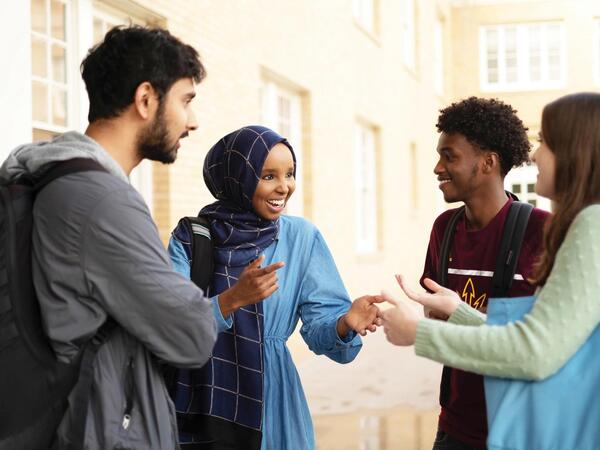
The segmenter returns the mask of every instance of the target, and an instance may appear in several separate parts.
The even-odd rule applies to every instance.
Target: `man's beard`
[[[173,163],[177,156],[177,142],[173,143],[169,143],[169,135],[166,122],[164,118],[164,104],[160,103],[154,121],[146,128],[140,131],[137,140],[137,152],[141,160],[146,159],[161,162],[167,164]]]

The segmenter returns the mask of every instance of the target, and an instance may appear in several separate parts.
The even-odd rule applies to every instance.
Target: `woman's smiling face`
[[[276,220],[282,213],[288,200],[295,190],[294,166],[294,161],[291,151],[285,144],[279,143],[274,146],[270,151],[262,168],[259,181],[252,199],[252,205],[256,213],[262,218],[268,220]]]

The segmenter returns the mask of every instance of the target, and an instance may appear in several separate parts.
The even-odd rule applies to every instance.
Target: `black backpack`
[[[505,297],[511,288],[517,265],[524,236],[533,207],[531,204],[519,202],[515,195],[508,193],[515,200],[511,205],[503,229],[503,233],[497,257],[492,283],[492,292],[491,297]],[[447,286],[447,275],[449,258],[457,221],[464,215],[465,206],[462,206],[455,211],[447,224],[441,244],[441,248],[437,271],[437,283],[443,286]],[[444,365],[440,389],[440,405],[444,406],[447,402],[450,391],[450,368]]]
[[[38,179],[22,178],[0,188],[0,299],[0,450],[46,449],[51,447],[58,426],[66,409],[68,396],[79,379],[73,398],[80,422],[73,428],[73,448],[83,448],[83,439],[88,400],[91,387],[94,356],[101,345],[107,340],[115,324],[110,319],[102,326],[97,335],[86,344],[76,361],[69,364],[58,362],[42,327],[39,306],[32,279],[31,252],[33,217],[33,207],[37,193],[53,180],[71,173],[86,171],[103,171],[102,166],[90,159],[79,158],[55,164]]]

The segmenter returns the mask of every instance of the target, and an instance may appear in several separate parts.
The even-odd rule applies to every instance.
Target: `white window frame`
[[[402,61],[405,67],[414,73],[416,70],[416,61],[417,57],[416,44],[416,0],[402,0],[401,22],[402,56]]]
[[[265,126],[272,129],[286,138],[293,148],[296,159],[296,187],[294,193],[286,205],[285,213],[291,215],[300,216],[304,216],[303,147],[302,122],[302,93],[296,89],[289,88],[280,83],[270,80],[264,80],[261,89],[262,93],[261,97],[261,123]],[[280,115],[279,106],[279,100],[286,101],[289,105],[289,118],[285,118]],[[282,129],[282,122],[286,120],[289,131]]]
[[[434,85],[435,93],[439,96],[444,96],[445,74],[444,47],[444,39],[445,21],[441,18],[437,17],[435,21],[433,37],[434,39]]]
[[[535,185],[537,178],[538,170],[534,163],[513,169],[506,175],[504,182],[505,189],[514,193],[518,197],[520,201],[533,203],[535,207],[548,211],[551,211],[551,202],[549,199],[539,196],[534,192],[528,192],[528,186]],[[520,185],[520,192],[514,192],[514,185]]]
[[[375,127],[359,122],[355,128],[354,156],[355,164],[355,214],[356,232],[355,239],[357,254],[367,254],[376,252],[378,248],[378,213],[377,180],[377,132]]]
[[[30,87],[33,101],[33,90],[31,86],[34,82],[43,83],[47,88],[47,97],[45,102],[47,121],[34,120],[33,104],[31,111],[31,134],[34,129],[53,134],[64,133],[73,127],[76,115],[75,106],[76,89],[74,80],[76,71],[72,70],[74,58],[76,51],[76,41],[72,2],[69,0],[45,0],[47,34],[34,31],[31,24],[29,29],[30,41],[29,45],[32,49],[33,40],[36,39],[44,41],[46,49],[47,64],[46,71],[46,77],[41,77],[33,74],[33,62],[30,66],[29,76],[31,80]],[[54,38],[51,31],[51,1],[62,3],[65,8],[65,41]],[[51,48],[53,44],[65,48],[65,82],[58,82],[53,80],[53,63],[51,55]],[[53,98],[52,93],[55,88],[64,90],[66,97],[65,108],[66,106],[65,125],[60,125],[53,123]]]
[[[482,91],[486,92],[495,91],[514,91],[537,90],[559,89],[565,86],[566,80],[567,57],[566,52],[565,25],[559,21],[550,21],[546,22],[486,25],[479,28],[480,54],[480,83]],[[558,26],[559,52],[559,79],[554,80],[549,78],[549,56],[548,39],[549,27]],[[530,44],[531,31],[533,27],[539,27],[540,35],[540,68],[541,80],[530,80]],[[506,48],[506,34],[508,29],[514,29],[516,33],[516,81],[507,81]],[[498,82],[489,82],[488,65],[488,44],[487,31],[496,31],[498,39],[498,45],[497,49],[498,57]]]
[[[376,6],[375,2],[378,0],[353,0],[353,16],[356,23],[362,28],[368,32],[372,34],[376,34]]]

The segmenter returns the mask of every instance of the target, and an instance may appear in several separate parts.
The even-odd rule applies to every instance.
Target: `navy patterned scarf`
[[[279,232],[279,222],[262,219],[253,211],[252,200],[265,161],[271,149],[278,143],[284,143],[294,155],[292,148],[285,139],[270,129],[260,126],[247,126],[227,135],[211,148],[204,162],[204,181],[217,201],[203,208],[198,215],[208,217],[214,250],[215,271],[207,295],[214,296],[234,285],[244,268],[274,242]],[[210,416],[210,421],[183,428],[198,430],[198,426],[210,427],[210,436],[217,443],[227,443],[235,448],[259,448],[262,428],[263,406],[263,315],[262,301],[254,305],[245,306],[233,313],[233,326],[219,335],[211,357],[203,368],[195,371],[180,371],[178,386],[190,386],[191,390],[185,412]],[[182,411],[182,396],[175,394],[177,411]]]

